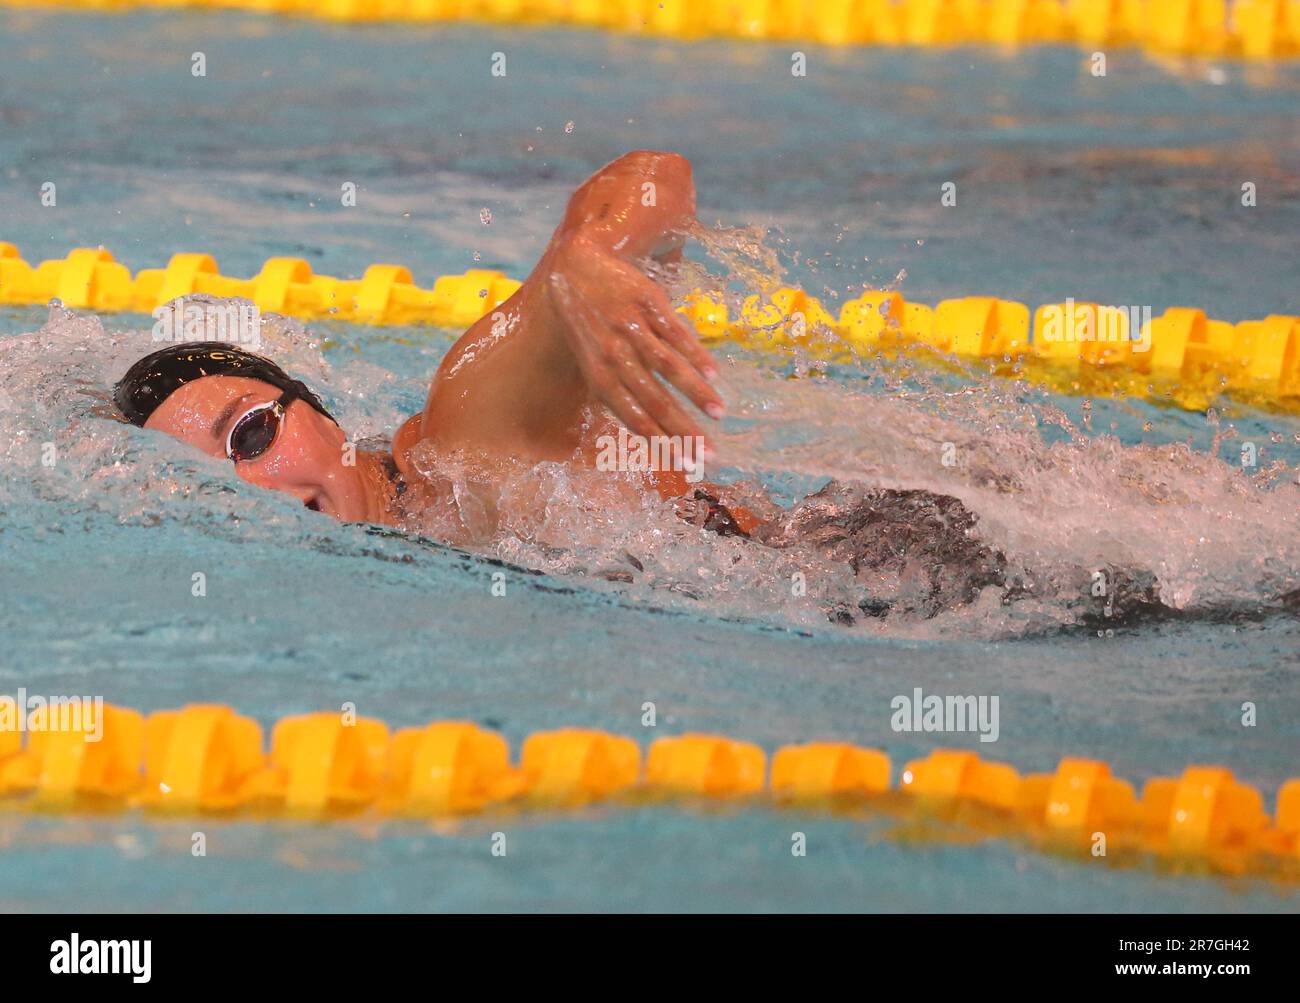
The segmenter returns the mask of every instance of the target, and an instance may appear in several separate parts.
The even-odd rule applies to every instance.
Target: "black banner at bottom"
[[[295,990],[400,987],[438,972],[438,979],[483,979],[484,989],[525,989],[623,968],[631,976],[667,979],[660,987],[689,983],[695,992],[717,984],[733,992],[750,983],[766,990],[775,971],[825,976],[843,970],[856,980],[916,978],[918,987],[1077,986],[1134,980],[1185,986],[1196,981],[1219,988],[1294,986],[1297,916],[917,915],[824,916],[202,915],[0,916],[0,970],[7,992],[39,982],[42,988],[96,989],[108,986],[214,989],[281,986]]]

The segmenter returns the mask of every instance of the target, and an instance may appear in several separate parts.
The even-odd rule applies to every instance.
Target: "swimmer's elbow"
[[[620,164],[625,163],[642,171],[661,173],[671,172],[681,174],[688,178],[690,177],[691,167],[689,160],[684,156],[673,151],[637,150],[628,153],[614,162]]]
[[[695,195],[689,160],[679,154],[665,151],[637,150],[626,154],[597,172],[575,192],[558,233],[570,239],[580,233],[625,256],[659,255],[673,250],[694,222]]]
[[[660,187],[665,187],[669,192],[687,196],[693,205],[694,189],[691,163],[686,157],[678,153],[667,151],[639,150],[628,153],[616,163],[634,172],[642,182],[649,181]]]
[[[641,206],[651,209],[656,220],[655,225],[662,230],[683,230],[694,220],[695,196],[691,164],[687,158],[676,152],[639,150],[625,156],[634,186],[634,195]]]

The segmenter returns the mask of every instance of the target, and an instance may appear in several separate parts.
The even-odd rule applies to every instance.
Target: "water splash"
[[[1276,609],[1300,587],[1300,489],[1293,469],[1277,459],[1250,476],[1215,455],[1232,430],[1218,424],[1210,453],[1183,443],[1132,446],[1077,425],[1045,390],[1008,382],[965,383],[903,359],[872,358],[834,366],[793,349],[785,358],[757,358],[729,347],[720,387],[730,411],[720,443],[724,468],[709,475],[728,483],[733,499],[778,516],[768,493],[788,505],[828,481],[948,495],[977,517],[969,537],[1005,562],[1005,582],[975,589],[967,600],[935,614],[920,601],[892,606],[890,616],[875,615],[862,597],[907,597],[918,581],[907,570],[854,569],[841,555],[807,542],[771,547],[713,534],[679,519],[674,504],[643,493],[626,477],[550,464],[518,465],[489,504],[467,460],[421,452],[415,459],[452,488],[407,508],[406,530],[469,544],[485,555],[621,593],[629,604],[650,603],[820,627],[847,609],[856,629],[895,636],[1009,637],[1081,622],[1096,605],[1087,601],[1097,574],[1150,574],[1165,606],[1191,612]],[[55,307],[40,331],[0,341],[0,506],[53,505],[61,512],[109,511],[119,522],[250,539],[361,540],[360,531],[306,511],[293,500],[241,483],[230,468],[176,442],[114,421],[109,388],[133,361],[154,348],[148,331],[107,331],[98,319]],[[320,338],[295,321],[269,316],[262,326],[263,351],[319,391],[355,439],[388,435],[406,415],[395,401],[422,393],[427,374],[395,375],[356,356],[323,352]],[[702,243],[729,271],[726,281],[691,261],[672,272],[675,291],[709,282],[733,300],[779,285],[780,266],[758,230],[708,231]],[[45,443],[55,443],[57,462],[43,463]]]

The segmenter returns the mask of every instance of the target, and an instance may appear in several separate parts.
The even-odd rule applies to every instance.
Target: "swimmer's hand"
[[[716,364],[691,327],[674,310],[666,292],[633,263],[604,248],[601,240],[575,233],[553,249],[547,285],[555,310],[562,320],[565,339],[592,395],[634,434],[645,436],[703,436],[698,423],[663,384],[674,388],[715,421],[723,416],[723,403],[711,383],[718,375]]]
[[[665,291],[641,270],[648,260],[670,269],[680,258],[685,235],[695,226],[693,181],[689,161],[675,153],[635,150],[600,169],[576,190],[555,233],[534,270],[508,300],[476,322],[446,354],[433,381],[423,415],[408,431],[407,438],[431,442],[440,452],[531,461],[569,461],[588,441],[592,407],[603,406],[637,435],[699,436],[696,412],[673,397],[673,387],[706,415],[722,417],[722,402],[709,381],[717,374],[713,361],[685,320],[675,313]]]

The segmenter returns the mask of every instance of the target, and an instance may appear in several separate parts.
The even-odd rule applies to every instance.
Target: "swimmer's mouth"
[[[307,509],[317,512],[321,511],[319,500],[315,498],[312,498],[303,503]]]

